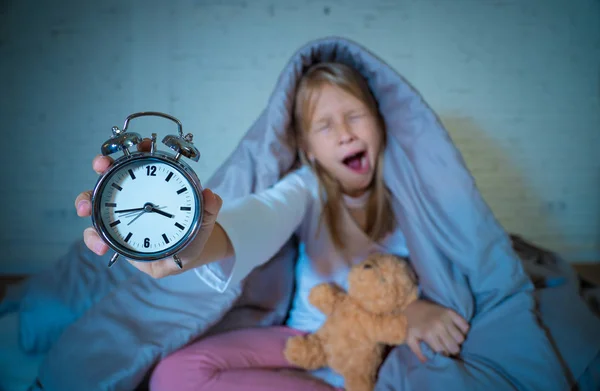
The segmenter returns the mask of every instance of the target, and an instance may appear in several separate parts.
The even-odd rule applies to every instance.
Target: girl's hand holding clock
[[[221,198],[209,189],[203,189],[202,194],[204,201],[204,213],[201,227],[195,239],[183,250],[178,255],[182,269],[177,266],[172,257],[150,262],[138,261],[127,259],[131,264],[141,271],[155,278],[159,278],[180,273],[187,270],[215,260],[222,259],[233,254],[233,249],[224,231],[215,221],[222,204]],[[113,212],[128,225],[133,227],[137,224],[144,224],[142,216],[147,213],[155,213],[165,219],[167,225],[174,216],[159,205],[149,203]],[[103,255],[109,250],[108,246],[92,226],[84,230],[83,235],[86,246],[97,255]],[[79,217],[91,217],[92,209],[92,191],[81,192],[76,198],[75,205]],[[92,166],[96,173],[103,174],[110,168],[114,160],[106,156],[98,155],[93,159]],[[146,139],[138,145],[138,151],[150,151],[151,145],[150,139]]]

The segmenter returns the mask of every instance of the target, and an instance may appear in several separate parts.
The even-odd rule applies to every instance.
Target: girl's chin
[[[363,194],[367,191],[372,187],[372,176],[366,178],[360,178],[360,180],[355,179],[353,180],[349,180],[342,184],[342,189],[343,193],[352,197],[357,197]]]

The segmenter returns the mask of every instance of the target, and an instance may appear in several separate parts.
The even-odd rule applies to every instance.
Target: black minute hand
[[[117,210],[113,212],[115,213],[120,213],[131,212],[144,210],[144,207],[140,208],[135,208],[131,209]]]

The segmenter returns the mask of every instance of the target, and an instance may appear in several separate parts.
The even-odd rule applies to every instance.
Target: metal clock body
[[[156,112],[142,112],[129,115],[122,130],[113,126],[113,136],[102,145],[102,152],[104,156],[120,151],[124,152],[99,179],[94,188],[92,196],[92,222],[98,233],[115,253],[109,263],[109,268],[120,256],[139,261],[153,261],[171,257],[181,269],[182,265],[177,254],[193,240],[199,231],[203,217],[203,209],[202,187],[199,179],[190,166],[181,160],[182,156],[195,161],[199,160],[199,151],[192,145],[192,134],[183,135],[181,123],[175,118],[167,114]],[[179,135],[168,135],[162,140],[175,154],[156,150],[156,132],[151,135],[151,150],[147,152],[131,152],[129,149],[140,143],[143,138],[137,133],[127,132],[127,127],[130,120],[141,116],[159,116],[176,122],[179,128]]]

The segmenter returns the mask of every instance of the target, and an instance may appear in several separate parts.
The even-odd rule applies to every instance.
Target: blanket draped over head
[[[385,152],[384,178],[394,198],[394,208],[425,297],[458,312],[470,322],[471,327],[459,358],[450,358],[434,353],[423,344],[428,361],[422,365],[405,344],[394,348],[381,366],[376,390],[564,390],[600,365],[600,322],[578,295],[575,276],[559,257],[544,258],[550,261],[525,264],[516,252],[510,236],[504,231],[482,198],[460,154],[434,112],[401,75],[358,43],[333,36],[307,43],[294,54],[282,72],[267,105],[229,157],[205,184],[226,201],[271,187],[297,161],[297,150],[290,132],[293,99],[300,76],[314,63],[332,61],[351,65],[365,77],[379,105],[386,126],[388,143]],[[293,237],[275,256],[253,271],[244,282],[220,293],[210,289],[192,271],[156,281],[122,261],[107,269],[108,254],[102,258],[94,255],[79,241],[52,270],[30,278],[20,302],[20,343],[26,351],[47,353],[38,375],[44,390],[133,390],[145,379],[155,362],[200,336],[238,328],[282,324],[287,313],[293,292],[293,274],[297,248]],[[532,273],[543,281],[562,277],[563,285],[533,285]]]

